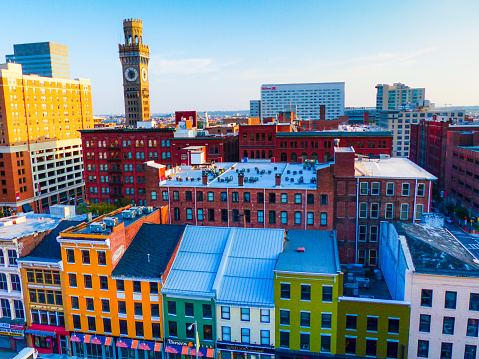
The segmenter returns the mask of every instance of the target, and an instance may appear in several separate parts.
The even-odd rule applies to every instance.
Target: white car
[[[450,224],[454,223],[451,217],[446,217],[446,222]]]

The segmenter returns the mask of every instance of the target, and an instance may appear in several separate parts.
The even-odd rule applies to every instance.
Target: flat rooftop
[[[448,231],[442,228],[433,227],[422,224],[413,224],[398,222],[393,223],[399,235],[404,235],[406,240],[411,259],[414,266],[413,270],[419,273],[440,274],[454,276],[466,276],[479,277],[479,261]]]
[[[336,240],[336,231],[302,230],[290,229],[286,237],[286,241],[283,248],[283,252],[279,256],[278,260],[275,267],[275,271],[284,272],[304,273],[327,274],[337,274],[341,271]]]
[[[335,137],[339,138],[346,137],[379,137],[392,136],[392,132],[387,130],[373,129],[358,130],[348,129],[340,129],[336,130],[325,130],[317,131],[295,132],[277,132],[275,136],[279,138],[284,137]]]
[[[310,165],[295,163],[272,163],[268,161],[257,161],[259,162],[235,163],[219,162],[214,164],[214,166],[185,166],[177,167],[178,171],[172,170],[168,179],[160,183],[160,187],[189,187],[222,188],[238,188],[238,175],[243,172],[244,178],[244,188],[256,188],[260,189],[267,188],[304,189],[316,189],[317,174],[317,170],[322,168],[329,167],[330,163]],[[203,171],[208,173],[208,183],[203,186],[202,179]],[[276,186],[276,174],[281,175],[281,186]]]
[[[36,233],[49,231],[55,228],[62,218],[55,218],[46,214],[38,214],[30,212],[25,214],[18,214],[14,216],[6,217],[0,219],[0,241],[10,241],[16,238],[21,238]]]
[[[369,268],[364,268],[364,266],[359,264],[342,264],[341,268],[344,274],[344,284],[343,282],[344,290],[344,297],[376,299],[391,300],[392,298],[386,283],[379,269],[374,270]]]
[[[371,177],[380,178],[417,179],[436,180],[437,178],[422,168],[406,158],[398,157],[391,157],[387,159],[378,158],[380,159],[363,158],[360,160],[358,157],[355,161],[355,177]]]

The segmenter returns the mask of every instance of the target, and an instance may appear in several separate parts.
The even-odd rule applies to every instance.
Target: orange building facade
[[[90,80],[81,79],[73,80],[61,78],[40,77],[35,75],[23,75],[21,64],[0,64],[0,201],[4,214],[28,210],[29,206],[36,211],[47,211],[50,205],[72,202],[82,200],[84,183],[82,177],[83,166],[80,129],[93,128],[93,121]]]

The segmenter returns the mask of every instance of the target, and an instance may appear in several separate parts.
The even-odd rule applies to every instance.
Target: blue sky
[[[360,0],[228,1],[157,1],[55,1],[2,0],[2,34],[0,38],[0,61],[4,63],[4,55],[13,53],[13,43],[51,41],[69,46],[71,77],[90,78],[92,83],[94,114],[124,113],[121,66],[118,57],[118,44],[122,39],[122,19],[139,17],[143,22],[143,42],[150,46],[150,91],[152,112],[172,112],[176,110],[247,110],[251,99],[259,99],[261,83],[279,83],[344,81],[346,85],[346,106],[373,106],[375,102],[375,84],[401,82],[410,86],[426,88],[426,97],[440,106],[446,103],[456,105],[479,105],[477,86],[479,82],[479,32],[475,23],[479,8],[478,0],[392,1]]]

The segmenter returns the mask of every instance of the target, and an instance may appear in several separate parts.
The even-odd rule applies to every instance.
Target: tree
[[[467,209],[463,206],[455,208],[454,212],[457,217],[462,220],[462,219],[469,218],[469,213]]]
[[[120,198],[116,203],[116,208],[121,208],[132,204],[132,201],[129,199],[122,197],[124,198]]]

